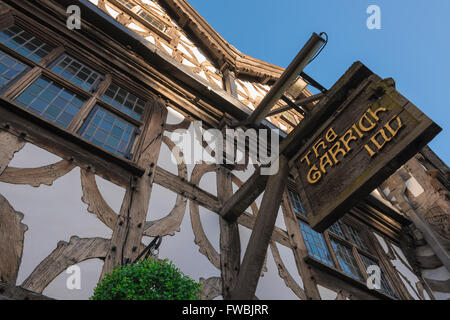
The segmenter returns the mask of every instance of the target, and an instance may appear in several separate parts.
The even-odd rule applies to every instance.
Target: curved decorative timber
[[[7,167],[3,173],[0,177],[0,181],[12,184],[26,184],[30,185],[34,187],[38,187],[43,184],[49,186],[51,186],[54,182],[54,181],[70,172],[75,166],[72,161],[64,160],[59,161],[59,162],[52,164],[36,168],[23,168]]]
[[[9,203],[6,198],[0,195],[0,251],[1,255],[0,264],[0,282],[7,282],[12,284],[16,283],[19,267],[21,262],[24,240],[24,234],[28,227],[24,224],[21,223],[24,216],[22,213],[15,211],[13,207]]]
[[[95,179],[95,175],[92,171],[81,168],[80,167],[81,183],[83,195],[81,199],[84,203],[88,205],[87,211],[94,214],[106,225],[113,230],[118,220],[118,215],[106,202],[101,194],[99,190]]]
[[[192,228],[195,236],[194,242],[199,246],[199,251],[206,256],[211,263],[217,268],[220,269],[220,256],[213,246],[207,237],[202,226],[199,213],[199,206],[196,202],[191,200],[189,205]],[[191,184],[198,185],[200,181],[204,174],[215,171],[215,167],[208,164],[202,163],[195,166],[192,172],[191,179]]]
[[[152,237],[169,235],[173,236],[175,233],[180,231],[180,227],[186,211],[187,199],[183,195],[177,194],[175,205],[169,214],[163,218],[154,221],[146,222],[145,226],[144,235]],[[187,181],[187,168],[182,154],[175,144],[165,135],[162,140],[165,143],[172,153],[176,160],[178,169],[178,176]]]
[[[283,262],[277,247],[274,241],[271,241],[270,244],[271,251],[277,267],[279,276],[284,280],[286,286],[291,289],[298,298],[302,300],[306,300],[307,299],[306,295],[304,291],[294,279],[289,272],[285,266]]]
[[[25,144],[26,143],[16,136],[8,132],[4,131],[0,131],[0,151],[1,149],[0,158],[0,176],[8,165],[14,156],[14,154],[22,149]]]
[[[212,300],[222,295],[222,279],[219,277],[211,277],[207,279],[201,278],[199,279],[201,284],[202,284],[202,289],[201,300]]]
[[[110,240],[101,238],[85,238],[81,239],[76,236],[72,236],[69,243],[62,241],[58,242],[57,248],[38,265],[26,280],[22,283],[21,287],[34,292],[41,293],[50,283],[54,279],[62,272],[70,266],[90,259],[96,258],[105,259],[110,244]]]
[[[167,132],[174,132],[174,131],[179,129],[183,129],[187,130],[190,126],[192,121],[187,118],[184,118],[181,123],[175,124],[165,124],[164,129]]]

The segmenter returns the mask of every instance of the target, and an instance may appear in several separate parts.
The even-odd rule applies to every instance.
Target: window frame
[[[57,32],[49,30],[45,27],[37,28],[29,23],[26,19],[21,17],[21,13],[12,10],[7,14],[9,18],[0,24],[0,29],[3,30],[12,26],[16,25],[47,44],[53,48],[49,53],[38,62],[33,61],[0,42],[0,50],[27,66],[26,71],[9,83],[7,87],[0,92],[0,98],[7,101],[31,116],[66,131],[116,158],[132,162],[136,161],[136,152],[139,147],[143,130],[151,112],[151,106],[155,100],[154,94],[135,82],[129,85],[130,79],[123,75],[113,66],[104,63],[84,50],[82,51],[57,34]],[[71,91],[83,98],[85,102],[67,127],[65,128],[23,107],[14,101],[18,96],[40,77],[44,76],[54,81],[66,89]],[[86,120],[96,104],[135,126],[137,134],[134,138],[130,148],[131,158],[126,158],[109,151],[80,136],[78,131]],[[103,79],[97,84],[95,91],[90,92],[51,70],[54,66],[65,54],[81,62],[102,75]],[[145,101],[144,109],[141,119],[137,120],[107,103],[101,99],[112,81],[134,95]]]
[[[375,246],[372,244],[372,240],[369,235],[371,231],[369,227],[356,220],[356,219],[347,215],[337,221],[345,237],[336,234],[328,229],[322,233],[327,248],[335,266],[334,267],[324,263],[317,259],[308,252],[307,253],[307,259],[311,259],[315,262],[325,267],[336,271],[348,279],[365,284],[368,278],[367,271],[360,255],[364,255],[376,262],[380,268],[384,270],[385,279],[391,289],[397,296],[392,296],[380,289],[376,291],[381,293],[394,299],[399,299],[401,290],[394,283],[388,273],[383,260],[379,257],[379,253]],[[357,279],[345,273],[333,248],[332,244],[332,240],[339,242],[348,247],[351,251],[359,272],[362,279]],[[309,226],[309,219],[306,211],[306,217],[295,212],[292,203],[288,188],[292,191],[297,190],[296,185],[290,180],[285,190],[288,201],[287,209],[292,211],[296,218]],[[358,231],[362,239],[367,247],[368,251],[358,246],[354,241],[347,240],[351,238],[347,229],[343,224],[348,225]],[[297,193],[301,200],[301,194],[297,191]],[[305,241],[302,234],[303,241]]]
[[[138,3],[135,1],[131,2],[136,5],[131,9],[124,4],[117,0],[107,0],[108,3],[117,9],[122,11],[131,17],[136,22],[155,33],[160,37],[167,41],[169,44],[172,40],[172,37],[170,36],[172,27],[166,22],[149,10],[145,8],[145,4]],[[140,11],[144,11],[157,21],[167,28],[163,31],[162,31],[153,25],[140,15],[139,14]]]

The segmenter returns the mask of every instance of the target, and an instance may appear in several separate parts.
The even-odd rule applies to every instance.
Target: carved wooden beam
[[[186,211],[187,198],[179,193],[177,194],[176,202],[174,207],[168,215],[155,221],[146,221],[144,235],[152,237],[170,235],[174,235],[176,231],[180,231],[180,227]],[[178,172],[178,176],[181,180],[186,181],[188,176],[187,172],[187,168],[183,158],[179,152],[175,152],[175,143],[170,140],[167,136],[163,136],[163,141],[168,147],[177,161]],[[154,184],[156,182],[156,172],[155,173]],[[159,170],[157,167],[155,171]]]
[[[15,153],[22,149],[25,144],[25,142],[16,136],[6,131],[0,130],[0,150],[2,151],[0,154],[0,176],[8,165],[12,159]]]
[[[294,279],[289,272],[283,262],[281,258],[280,254],[276,245],[272,240],[270,246],[275,263],[278,269],[279,276],[284,280],[286,286],[292,290],[296,294],[299,299],[303,300],[307,299],[305,292]],[[302,281],[304,281],[303,279],[302,277]]]
[[[16,283],[19,267],[21,262],[24,240],[24,234],[28,227],[20,222],[24,217],[22,213],[16,211],[2,195],[0,195],[0,282],[6,282],[14,284]]]
[[[54,183],[54,181],[70,172],[75,166],[73,162],[66,160],[62,160],[58,162],[53,164],[52,164],[36,168],[23,168],[7,167],[4,171],[0,176],[0,181],[12,184],[26,184],[30,185],[34,187],[38,187],[43,184],[50,186]]]
[[[107,204],[100,192],[97,185],[95,178],[95,174],[90,170],[80,169],[81,177],[81,183],[82,187],[83,195],[81,200],[88,205],[87,211],[92,213],[96,215],[105,225],[113,230],[117,222],[118,216],[116,212]]]
[[[97,258],[104,259],[107,253],[110,242],[110,240],[99,238],[85,238],[81,239],[73,235],[68,243],[61,240],[57,245],[57,248],[36,267],[27,279],[23,282],[21,286],[26,289],[34,292],[41,293],[50,283],[54,279],[62,272],[70,266],[89,259]]]

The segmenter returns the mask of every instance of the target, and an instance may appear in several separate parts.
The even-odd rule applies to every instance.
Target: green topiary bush
[[[172,262],[167,259],[163,260],[147,259],[147,260],[114,268],[111,274],[107,274],[98,284],[90,300],[195,300],[200,299],[201,289],[201,285],[182,273]]]

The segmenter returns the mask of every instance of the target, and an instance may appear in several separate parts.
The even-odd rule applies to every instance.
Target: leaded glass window
[[[384,271],[379,265],[379,264],[372,259],[364,255],[360,255],[366,269],[370,266],[372,265],[376,265],[380,267],[381,273],[381,280],[380,278],[381,286],[381,291],[389,295],[395,297],[399,297],[392,290],[385,277]]]
[[[82,137],[113,153],[131,159],[130,150],[135,137],[136,127],[118,116],[109,111],[98,106],[95,106],[91,112],[88,118],[78,132]]]
[[[42,58],[48,55],[52,49],[49,45],[17,26],[12,26],[8,28],[0,31],[0,42],[22,55],[26,57],[35,62],[39,62]]]
[[[329,231],[343,238],[345,238],[344,234],[340,225],[339,222],[335,222],[334,224],[329,227],[328,231]]]
[[[369,250],[366,244],[359,231],[351,226],[345,224],[345,226],[347,230],[350,237],[348,240],[352,241],[359,247],[364,250],[369,251]]]
[[[135,4],[131,3],[131,1],[127,0],[119,0],[119,2],[128,8],[131,9],[135,6],[133,5]]]
[[[167,26],[162,23],[158,21],[148,13],[142,10],[137,14],[140,16],[149,23],[153,26],[155,27],[162,32],[165,32],[167,28]]]
[[[291,199],[292,206],[295,212],[296,213],[302,215],[306,217],[306,212],[301,202],[300,197],[297,192],[295,192],[290,189],[288,189],[290,199]]]
[[[15,102],[27,109],[65,128],[68,126],[85,101],[85,99],[56,83],[45,76],[41,76],[15,99]]]
[[[351,248],[335,240],[331,240],[331,244],[343,272],[352,277],[358,280],[362,280],[357,263],[353,255]]]
[[[299,221],[300,226],[302,233],[309,255],[318,260],[326,264],[334,267],[334,264],[325,242],[324,236],[322,234],[318,233],[309,227],[305,222]]]
[[[55,66],[52,69],[52,71],[58,74],[80,87],[88,91],[94,91],[99,82],[101,81],[102,77],[101,75],[93,70],[89,67],[77,60],[65,54],[63,57],[59,59]]]
[[[0,89],[4,88],[8,85],[20,74],[28,67],[7,54],[0,51]]]
[[[143,114],[145,103],[145,101],[130,93],[124,89],[113,83],[112,83],[106,91],[101,100],[103,100],[116,108],[121,111],[137,120],[140,120]]]

